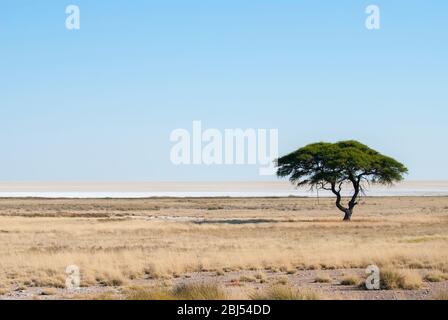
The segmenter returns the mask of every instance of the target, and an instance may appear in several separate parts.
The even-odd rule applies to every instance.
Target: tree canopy
[[[350,220],[353,208],[357,204],[356,200],[364,187],[363,183],[366,182],[384,184],[391,184],[402,180],[404,175],[408,170],[404,165],[392,158],[382,154],[357,141],[351,140],[332,143],[321,142],[310,144],[278,159],[277,160],[277,174],[280,178],[289,176],[289,180],[297,186],[308,185],[314,188],[329,190],[333,192],[337,198],[336,206],[345,213],[344,220]],[[344,183],[351,183],[354,193],[347,207],[342,206],[341,201],[341,191]]]

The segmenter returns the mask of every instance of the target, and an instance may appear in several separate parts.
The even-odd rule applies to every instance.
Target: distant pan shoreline
[[[138,199],[143,198],[256,198],[283,197],[305,197],[309,198],[324,197],[332,197],[332,192],[311,190],[304,188],[295,188],[287,181],[265,181],[253,182],[247,181],[241,182],[222,181],[218,182],[0,182],[0,198],[86,198],[90,199],[101,198],[134,198]],[[372,185],[367,189],[366,196],[370,197],[427,196],[448,196],[448,181],[406,181],[397,185],[389,187],[385,186]]]
[[[328,193],[315,194],[298,192],[299,193],[282,193],[268,192],[264,193],[222,192],[181,192],[139,193],[103,192],[16,192],[0,192],[0,198],[36,198],[59,199],[131,199],[174,198],[286,198],[290,197],[305,198],[323,198],[334,197]],[[448,191],[426,191],[386,192],[379,192],[377,191],[367,192],[364,197],[448,197]]]

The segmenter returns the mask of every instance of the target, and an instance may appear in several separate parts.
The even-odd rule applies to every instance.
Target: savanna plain
[[[0,299],[448,299],[448,197],[366,197],[361,200],[350,222],[343,222],[332,198],[288,198],[158,198],[136,199],[64,199],[8,198],[0,199]],[[364,285],[366,276],[365,268],[373,264],[380,268],[380,290],[367,290]],[[80,269],[80,288],[66,289],[66,267],[74,264]]]

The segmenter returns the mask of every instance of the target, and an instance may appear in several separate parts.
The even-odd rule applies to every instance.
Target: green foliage
[[[365,183],[391,184],[402,180],[404,175],[408,170],[404,165],[390,157],[383,155],[378,152],[359,142],[351,140],[334,143],[321,142],[308,145],[278,159],[277,160],[277,176],[282,177],[289,176],[290,181],[298,186],[309,185],[313,188],[331,190],[336,196],[336,207],[345,214],[344,220],[350,220],[354,208],[357,204],[359,193],[363,191]],[[351,183],[353,190],[353,194],[346,208],[342,203],[341,189],[345,182]]]
[[[403,179],[403,174],[407,172],[407,168],[402,164],[395,160],[376,151],[357,141],[343,141],[335,143],[327,143],[323,142],[311,144],[297,150],[277,160],[277,175],[280,177],[290,176],[290,181],[298,186],[303,185],[309,185],[313,187],[322,187],[346,181],[358,180],[367,180],[374,183],[389,184]]]

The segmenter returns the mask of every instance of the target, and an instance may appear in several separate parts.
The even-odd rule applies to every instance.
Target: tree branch
[[[361,174],[362,175],[358,175],[356,179],[352,176],[349,177],[349,179],[352,183],[354,190],[354,194],[353,194],[351,199],[349,202],[349,209],[350,211],[359,203],[356,201],[358,196],[361,189],[360,186],[360,182],[362,178],[363,175]]]
[[[341,189],[341,186],[342,182],[339,183],[339,190],[340,191],[336,190],[336,183],[334,182],[332,183],[331,184],[331,190],[336,196],[336,205],[339,210],[343,212],[346,212],[346,208],[341,205],[341,200],[342,198],[340,193]]]

